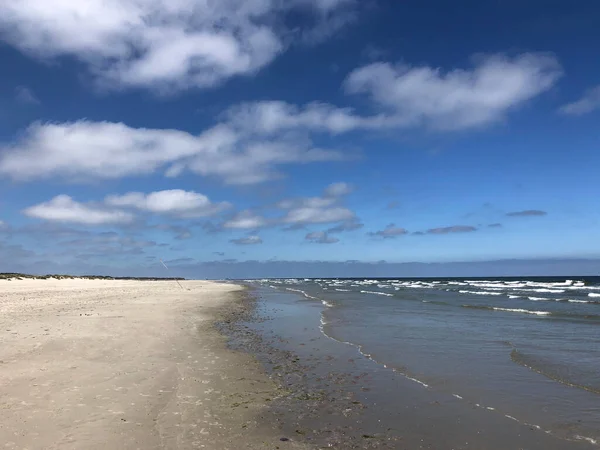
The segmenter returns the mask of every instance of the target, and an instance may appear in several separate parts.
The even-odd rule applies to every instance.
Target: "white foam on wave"
[[[459,293],[465,294],[484,295],[492,295],[497,296],[502,295],[502,293],[496,292],[475,291],[464,290],[460,290]]]
[[[570,299],[566,300],[571,303],[591,303],[590,301],[584,300]]]
[[[508,297],[511,299],[516,299],[521,298],[521,296],[515,295],[509,295]]]
[[[534,292],[543,293],[563,293],[566,291],[563,289],[552,289],[542,288],[540,289],[535,289],[531,290]]]
[[[335,290],[337,291],[344,292],[351,292],[351,290],[347,289],[336,288]]]
[[[595,445],[599,444],[597,440],[592,438],[579,435],[575,435],[574,438],[578,440],[583,440]]]
[[[421,385],[426,388],[429,388],[429,385],[415,378],[405,375],[404,375],[406,378]]]
[[[294,292],[300,293],[307,298],[315,300],[320,300],[319,298],[312,296],[301,290],[297,289],[290,288],[286,288],[286,290]]]
[[[552,313],[545,311],[535,311],[523,309],[515,309],[507,308],[493,307],[493,310],[497,311],[512,312],[524,313],[528,314],[539,315],[549,315]]]
[[[393,295],[393,294],[381,292],[373,291],[359,291],[362,293],[368,294],[372,294],[379,295],[388,296],[392,297]]]
[[[547,298],[541,297],[528,297],[529,300],[534,301],[547,301],[552,300]]]
[[[458,399],[461,399],[462,401],[463,397],[457,394],[451,394]]]
[[[600,298],[600,294],[594,293],[588,293],[588,297],[599,298]]]

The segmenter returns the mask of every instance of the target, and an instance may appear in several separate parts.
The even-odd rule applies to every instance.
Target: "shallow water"
[[[593,448],[600,440],[600,297],[599,279],[535,279],[444,280],[263,280],[254,284],[285,295],[270,295],[265,304],[287,306],[286,313],[269,326],[287,338],[290,347],[306,339],[307,327],[301,327],[302,308],[318,308],[322,335],[358,350],[370,364],[365,366],[378,380],[368,394],[373,398],[385,390],[385,395],[378,399],[378,409],[368,414],[385,422],[396,408],[406,402],[407,391],[390,389],[391,376],[398,377],[424,391],[423,399],[444,404],[451,399],[457,403],[448,403],[453,415],[470,414],[467,410],[478,412],[477,426],[452,428],[458,442],[467,441],[473,433],[490,432],[486,427],[502,428],[505,421],[527,426],[542,436],[556,440],[556,449],[586,444]],[[428,420],[448,420],[433,413],[427,411]],[[528,448],[551,448],[548,442]],[[338,362],[340,371],[347,364]],[[328,352],[342,351],[329,347]]]

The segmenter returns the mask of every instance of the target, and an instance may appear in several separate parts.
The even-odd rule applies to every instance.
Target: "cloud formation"
[[[313,243],[324,244],[331,244],[339,242],[339,239],[334,237],[330,237],[326,232],[322,231],[313,232],[309,233],[305,236],[305,239]]]
[[[276,167],[285,164],[343,160],[341,153],[313,147],[310,141],[281,136],[276,139],[259,140],[225,124],[219,124],[197,135],[173,129],[157,129],[133,128],[121,123],[79,121],[68,123],[36,123],[27,128],[21,137],[14,143],[0,146],[0,174],[19,180],[59,177],[72,182],[88,182],[92,179],[108,179],[149,174],[163,170],[167,176],[174,177],[187,170],[198,175],[215,177],[227,184],[250,184],[262,182],[279,176]]]
[[[457,226],[443,227],[439,228],[435,228],[427,230],[427,234],[438,234],[436,235],[442,234],[461,233],[474,232],[478,229],[472,226],[456,225]]]
[[[382,230],[377,231],[368,233],[371,237],[380,237],[386,239],[394,238],[400,236],[408,234],[408,232],[405,228],[396,227],[395,224],[391,223]]]
[[[294,33],[282,26],[288,14],[300,11],[306,19],[297,27],[302,35],[313,40],[327,36],[330,30],[336,30],[348,22],[347,17],[357,4],[351,0],[228,0],[212,1],[182,0],[89,0],[82,2],[55,0],[22,0],[0,2],[0,38],[24,53],[38,59],[45,59],[69,56],[83,62],[101,86],[113,89],[134,87],[156,89],[169,92],[193,87],[207,88],[216,85],[234,76],[253,74],[268,64],[285,49],[284,38],[294,37]]]
[[[99,205],[98,206],[80,203],[74,200],[70,196],[64,195],[59,195],[49,201],[27,208],[22,212],[29,217],[37,218],[53,222],[81,224],[86,225],[98,225],[115,224],[131,222],[134,218],[132,214],[116,209],[109,209]]]
[[[233,217],[225,222],[223,225],[224,228],[235,229],[257,229],[265,226],[269,224],[269,222],[266,218],[259,215],[249,210],[245,210],[238,213]]]
[[[253,245],[262,244],[263,240],[258,236],[254,235],[246,237],[243,238],[235,239],[230,240],[230,242],[235,244],[238,245]]]
[[[228,111],[227,116],[231,123],[250,129],[259,134],[268,135],[290,130],[306,130],[336,134],[357,130],[402,129],[416,127],[424,127],[440,131],[452,131],[484,126],[502,120],[507,113],[551,88],[562,75],[562,70],[556,58],[550,54],[525,53],[512,58],[499,54],[474,57],[474,66],[470,69],[456,69],[446,72],[434,67],[379,62],[358,68],[351,72],[344,83],[346,93],[367,95],[372,102],[375,114],[369,116],[358,114],[353,108],[341,108],[329,104],[314,102],[299,106],[280,101],[264,101],[237,105]]]
[[[455,69],[445,73],[438,69],[426,66],[414,67],[405,64],[375,63],[357,69],[350,74],[345,85],[348,92],[367,94],[375,104],[387,111],[398,126],[424,126],[440,130],[456,130],[480,126],[501,120],[508,111],[550,89],[562,75],[561,67],[555,57],[547,54],[527,53],[512,58],[502,55],[480,56],[474,61],[474,66],[471,70]]]
[[[182,217],[204,217],[214,215],[232,206],[228,202],[213,203],[205,195],[190,191],[186,191],[179,189],[173,189],[154,192],[147,194],[139,192],[132,192],[122,195],[117,195],[109,196],[105,199],[105,203],[110,206],[130,208],[136,209],[142,211],[160,214],[167,214]]]
[[[562,106],[559,111],[564,114],[577,116],[586,114],[594,111],[600,109],[600,85],[589,89],[588,89],[580,99],[574,102]]]
[[[513,217],[529,217],[542,216],[546,216],[547,212],[539,210],[524,210],[522,211],[510,212],[506,214],[506,216]]]

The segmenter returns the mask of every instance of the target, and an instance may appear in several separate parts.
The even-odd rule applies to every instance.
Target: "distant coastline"
[[[17,273],[0,273],[0,280],[7,280],[9,281],[14,279],[18,280],[27,279],[38,279],[42,280],[55,279],[59,280],[64,279],[77,279],[100,280],[126,280],[149,281],[182,281],[186,279],[182,277],[119,277],[96,275],[81,275],[57,274],[37,275]]]

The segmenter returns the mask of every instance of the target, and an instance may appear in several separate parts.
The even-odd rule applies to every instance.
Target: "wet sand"
[[[52,449],[176,449],[200,448],[215,449],[309,448],[284,437],[267,409],[282,392],[251,355],[230,350],[224,337],[212,326],[216,320],[227,321],[242,311],[238,300],[244,291],[239,286],[197,281],[183,281],[183,290],[173,281],[137,281],[49,280],[0,280],[0,441],[5,448]]]

